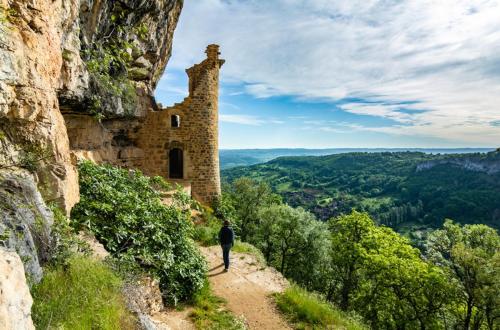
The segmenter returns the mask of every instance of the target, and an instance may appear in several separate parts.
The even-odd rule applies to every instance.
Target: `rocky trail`
[[[209,278],[214,294],[225,299],[229,310],[233,312],[236,316],[242,318],[249,329],[291,329],[277,310],[269,295],[273,293],[283,291],[289,284],[278,271],[268,267],[263,267],[254,256],[243,253],[231,253],[231,264],[229,272],[224,272],[222,260],[222,252],[219,246],[213,246],[211,247],[202,247],[201,250],[208,262],[209,266]]]
[[[200,250],[207,260],[209,269],[208,276],[214,294],[226,300],[228,309],[236,316],[243,320],[248,329],[270,330],[291,329],[278,311],[270,296],[273,292],[281,292],[289,285],[288,281],[278,272],[272,268],[263,266],[252,254],[231,252],[231,264],[229,272],[223,272],[222,252],[219,246],[210,247],[200,247]],[[179,311],[172,309],[164,309],[161,299],[161,294],[158,287],[158,283],[147,277],[136,282],[126,285],[125,292],[129,307],[139,315],[140,322],[144,328],[159,330],[194,330],[195,328],[189,317],[192,307]],[[90,236],[83,235],[79,237],[88,243],[95,257],[102,260],[109,254],[103,246]]]
[[[269,295],[273,293],[283,291],[289,284],[279,272],[271,268],[262,266],[253,255],[242,253],[231,253],[231,266],[229,272],[223,272],[222,254],[219,246],[212,246],[199,248],[208,262],[209,270],[208,277],[214,294],[226,300],[228,309],[236,316],[243,320],[248,329],[270,330],[291,329],[276,308]],[[148,324],[148,329],[165,330],[195,330],[194,326],[189,318],[192,308],[187,308],[181,311],[171,310],[162,310],[144,315],[143,324]]]

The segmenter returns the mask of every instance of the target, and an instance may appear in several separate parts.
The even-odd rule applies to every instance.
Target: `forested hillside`
[[[221,170],[239,166],[248,166],[269,161],[279,157],[300,156],[321,156],[345,153],[364,152],[374,153],[387,152],[404,152],[408,151],[415,152],[421,152],[429,154],[457,154],[461,153],[465,154],[474,153],[485,153],[495,150],[491,148],[335,148],[317,149],[295,148],[277,148],[273,149],[223,149],[219,150],[220,166]]]
[[[449,155],[436,155],[414,152],[348,153],[317,157],[282,157],[263,164],[222,170],[222,177],[227,183],[244,176],[267,182],[288,203],[293,206],[303,206],[323,220],[350,212],[354,209],[367,212],[380,223],[399,229],[437,227],[441,226],[447,217],[462,223],[483,223],[500,229],[500,151],[485,153]]]
[[[378,226],[367,213],[354,212],[319,222],[314,215],[300,207],[295,208],[285,204],[271,190],[268,184],[247,178],[241,178],[226,186],[221,199],[213,205],[214,215],[222,219],[230,219],[236,234],[242,241],[252,244],[261,251],[263,258],[285,276],[303,288],[319,294],[320,301],[324,299],[335,310],[340,309],[342,320],[357,320],[371,329],[434,329],[493,330],[499,328],[500,294],[500,238],[496,230],[485,225],[477,224],[462,226],[449,219],[438,230],[429,230],[426,236],[415,242],[385,226]],[[295,315],[293,321],[307,321],[311,327],[298,325],[295,329],[337,329],[337,323],[323,322],[316,316],[323,315],[323,304],[312,303],[300,289],[293,292],[288,291],[277,297],[277,305],[286,315]],[[204,241],[215,241],[219,226],[208,223],[204,227],[196,227],[196,236]],[[359,330],[363,326],[346,328]],[[411,245],[418,242],[418,249]]]

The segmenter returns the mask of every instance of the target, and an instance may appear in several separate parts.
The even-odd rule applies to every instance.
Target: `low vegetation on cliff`
[[[135,328],[137,322],[135,317],[126,304],[123,292],[123,278],[111,265],[92,256],[91,249],[87,242],[81,239],[70,225],[71,221],[65,216],[63,211],[52,205],[52,210],[54,217],[49,240],[49,257],[44,264],[44,275],[39,283],[32,283],[31,293],[33,297],[32,317],[36,327],[42,329],[88,329],[92,328],[107,329],[128,329]]]
[[[79,165],[81,201],[73,208],[71,215],[74,225],[78,228],[85,228],[95,234],[97,238],[113,256],[119,259],[139,264],[143,269],[159,279],[165,301],[174,304],[181,300],[186,300],[203,287],[205,276],[205,262],[191,239],[193,228],[190,217],[189,198],[179,193],[174,197],[174,205],[168,206],[162,203],[162,192],[170,188],[161,177],[151,178],[143,175],[138,171],[130,171],[106,165],[96,165],[87,161]]]
[[[293,285],[282,293],[275,294],[275,299],[278,307],[288,318],[293,324],[296,329],[327,329],[333,325],[339,328],[350,330],[356,330],[367,329],[362,323],[341,312],[319,295],[311,293],[296,285]]]

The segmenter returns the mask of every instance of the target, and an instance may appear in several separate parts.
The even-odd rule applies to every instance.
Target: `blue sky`
[[[219,105],[220,148],[259,148],[292,147],[320,148],[335,147],[490,147],[500,146],[500,1],[422,0],[393,1],[349,0],[342,1],[326,0],[186,0],[174,38],[172,57],[156,91],[157,100],[167,106],[180,101],[187,95],[187,79],[184,69],[204,59],[206,44],[217,43],[226,62],[222,68]]]

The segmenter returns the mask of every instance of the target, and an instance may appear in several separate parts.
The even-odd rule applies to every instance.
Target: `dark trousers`
[[[223,257],[225,268],[226,269],[230,268],[229,267],[230,262],[229,257],[230,250],[232,246],[231,242],[230,244],[223,244],[221,245],[223,253]]]

